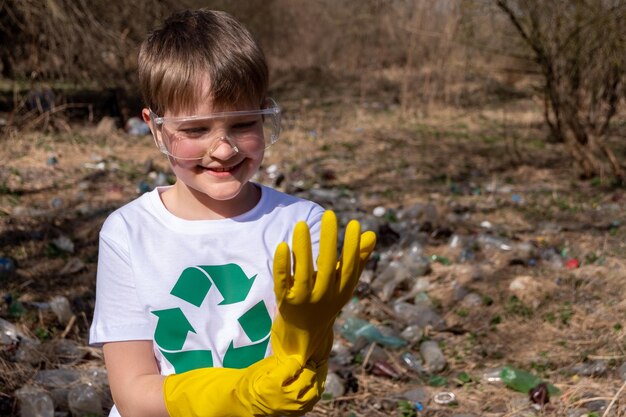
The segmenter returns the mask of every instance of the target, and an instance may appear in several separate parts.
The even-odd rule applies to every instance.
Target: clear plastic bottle
[[[18,331],[16,326],[12,323],[6,320],[0,318],[0,345],[12,344],[18,342]]]
[[[73,315],[70,305],[69,300],[64,296],[60,295],[58,296],[54,296],[49,302],[50,307],[56,316],[59,322],[63,325],[68,324],[70,320]]]
[[[361,337],[362,337],[371,342],[376,342],[384,346],[397,348],[405,346],[407,342],[399,337],[391,336],[385,336],[378,328],[368,321],[354,317],[348,317],[341,326],[341,334],[352,343],[356,342]]]
[[[28,385],[27,385],[14,392],[19,401],[20,405],[20,417],[54,417],[54,404],[50,395],[43,389]]]
[[[73,417],[91,417],[102,416],[103,412],[102,402],[98,390],[90,384],[86,383],[81,383],[71,388],[68,394],[68,398],[69,408]]]

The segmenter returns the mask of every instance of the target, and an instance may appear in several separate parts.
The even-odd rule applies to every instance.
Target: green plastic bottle
[[[510,388],[523,393],[528,394],[530,390],[534,388],[539,384],[543,382],[540,378],[526,371],[514,368],[505,365],[500,372],[500,379]],[[548,382],[548,392],[552,395],[560,395],[560,390]]]

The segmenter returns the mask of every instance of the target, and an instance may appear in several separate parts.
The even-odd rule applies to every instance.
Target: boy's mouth
[[[240,161],[240,162],[234,165],[226,167],[220,166],[211,166],[207,167],[202,165],[198,165],[198,168],[202,169],[204,171],[208,171],[212,173],[219,174],[226,174],[236,170],[237,169],[242,165],[243,161]]]

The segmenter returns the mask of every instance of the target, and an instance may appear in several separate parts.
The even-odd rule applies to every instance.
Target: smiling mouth
[[[237,164],[232,166],[226,167],[207,167],[200,165],[198,165],[198,167],[204,170],[205,170],[218,173],[225,173],[233,171],[237,169],[243,162],[244,161],[242,161]]]

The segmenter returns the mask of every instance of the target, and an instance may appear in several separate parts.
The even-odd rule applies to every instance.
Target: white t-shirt
[[[318,254],[320,225],[323,209],[315,203],[285,194],[259,184],[262,194],[260,201],[252,210],[232,219],[185,221],[169,213],[159,196],[167,187],[160,187],[140,197],[112,213],[104,223],[100,235],[95,311],[90,331],[90,343],[97,346],[107,342],[138,340],[152,340],[154,354],[163,375],[209,366],[219,367],[244,368],[270,354],[269,338],[271,325],[276,309],[272,272],[273,255],[278,244],[284,241],[290,243],[295,224],[303,219],[311,230],[314,260]],[[110,415],[118,415],[115,406]]]

